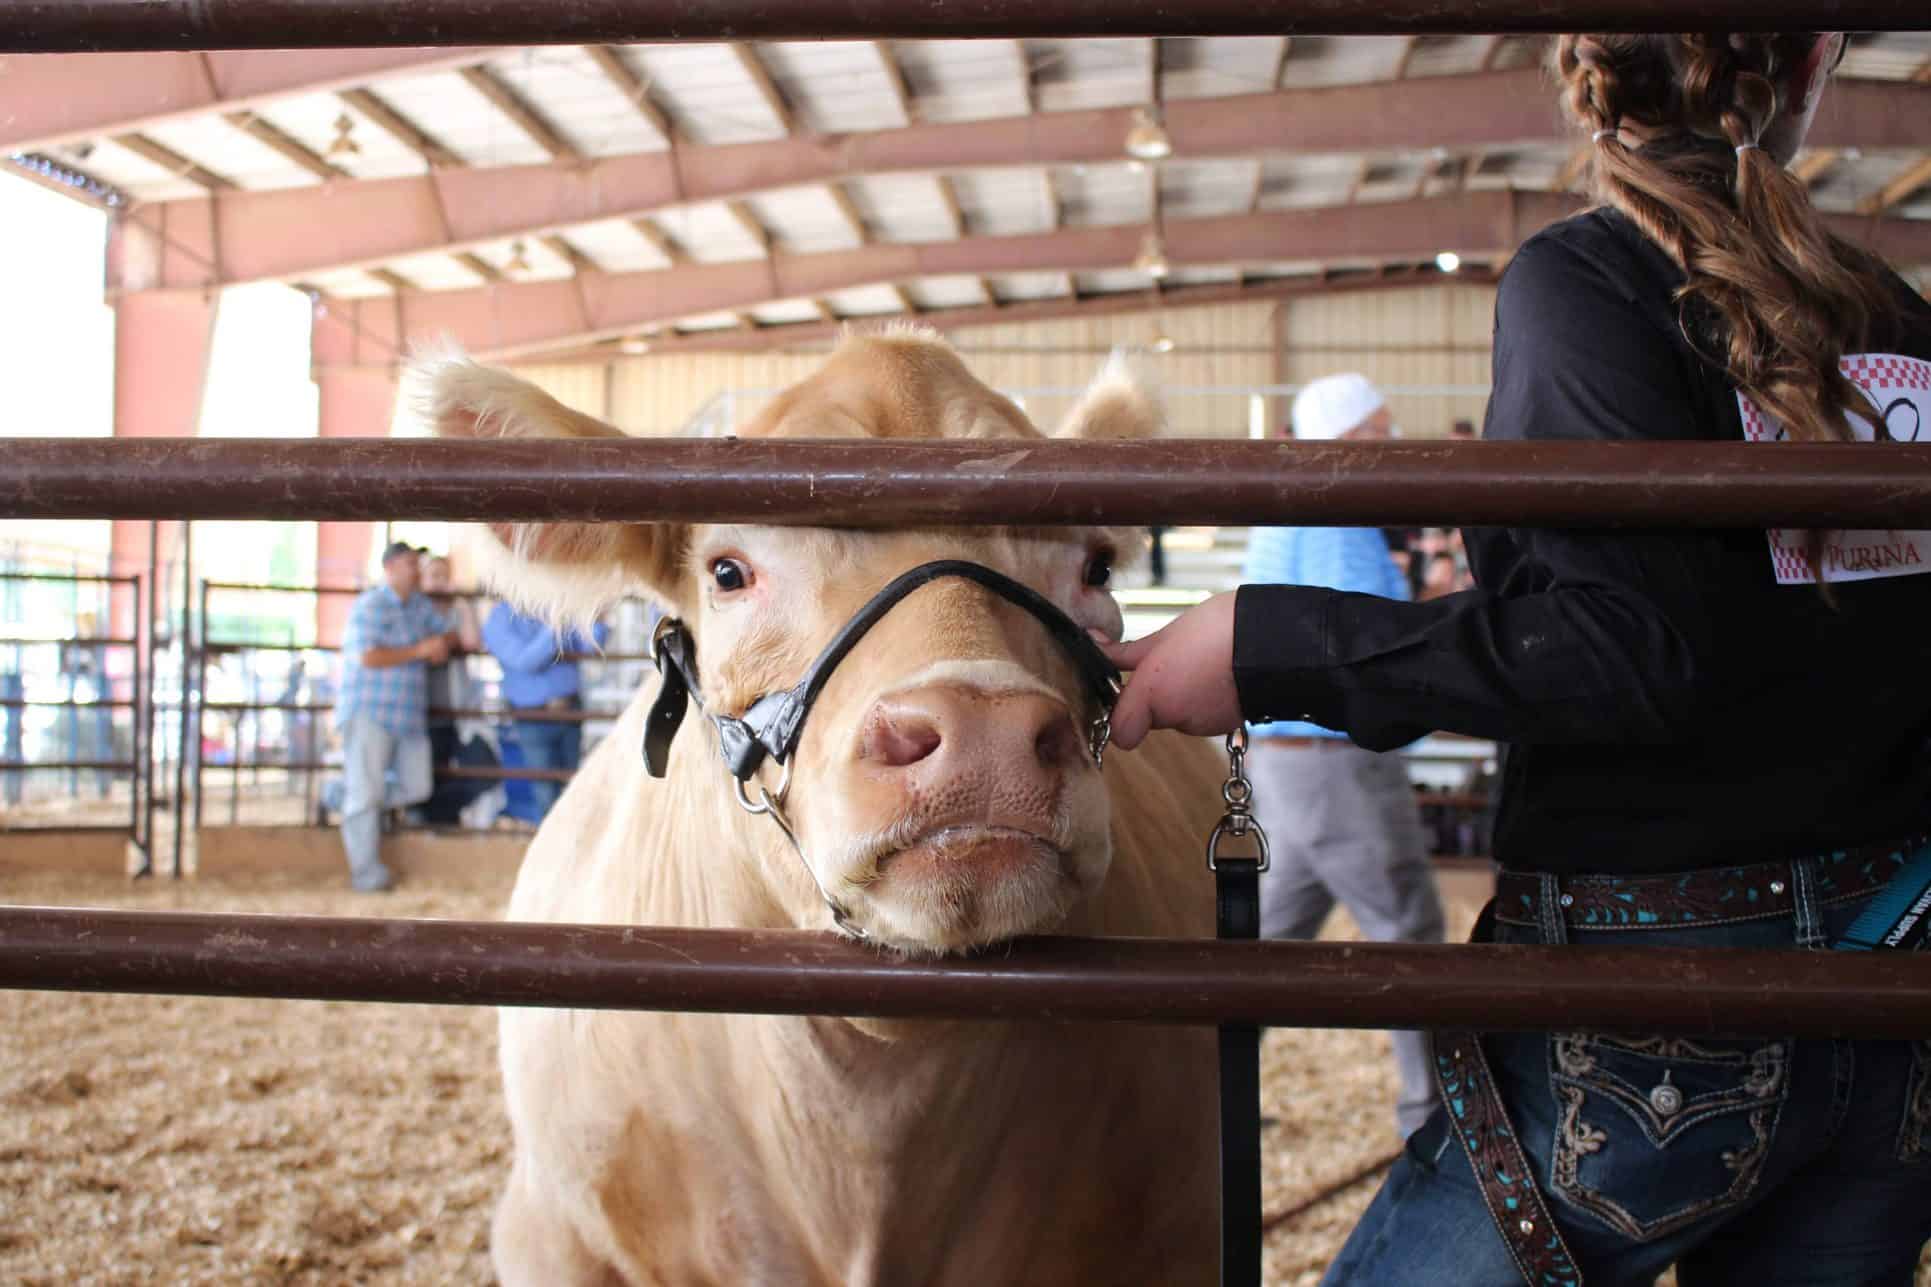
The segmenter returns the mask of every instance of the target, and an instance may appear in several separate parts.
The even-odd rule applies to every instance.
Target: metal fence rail
[[[1177,36],[1543,32],[1570,30],[1807,30],[1822,22],[1849,29],[1922,29],[1931,21],[1921,0],[1835,0],[1825,19],[1816,0],[1517,0],[1467,0],[1451,6],[1428,0],[1200,0],[1182,5],[1150,0],[1039,4],[1016,0],[954,0],[914,5],[898,0],[553,0],[540,6],[524,0],[14,0],[0,11],[0,51],[42,51],[624,43],[732,39],[956,39],[980,37]]]
[[[1542,947],[1053,938],[1023,939],[984,957],[905,961],[824,934],[803,932],[0,908],[0,987],[355,1001],[920,1018],[1393,1028],[1478,1026],[1490,1029],[1600,1028],[1690,1034],[1919,1037],[1931,1031],[1931,958],[1919,954]]]
[[[583,441],[18,439],[0,441],[0,518],[154,518],[352,520],[485,520],[573,518],[595,521],[692,521],[889,528],[941,524],[1162,524],[1442,525],[1931,527],[1931,444],[1581,443],[1307,443],[1241,440],[1107,442],[666,440]]]
[[[0,747],[0,800],[14,801],[34,774],[67,772],[70,794],[78,794],[78,773],[87,772],[102,777],[101,797],[108,798],[107,778],[125,778],[128,785],[127,822],[114,825],[79,823],[64,819],[46,823],[10,820],[0,833],[125,832],[138,851],[143,871],[151,867],[153,775],[148,728],[152,673],[152,625],[145,637],[94,633],[57,637],[34,634],[0,636],[0,646],[12,649],[13,664],[0,672],[0,727],[7,731]],[[97,611],[111,622],[124,608],[127,621],[138,629],[144,608],[151,614],[152,576],[72,572],[59,573],[0,569],[0,583],[46,587],[100,587]],[[65,711],[65,754],[57,758],[27,758],[23,753],[28,711]],[[57,671],[40,679],[65,679],[66,699],[25,697],[28,672],[20,665],[21,649],[58,649]],[[88,675],[98,694],[85,699],[73,695],[79,675],[69,658],[90,658],[100,668]],[[115,755],[117,712],[129,712],[126,756]],[[109,654],[124,654],[129,660],[125,673],[110,665]],[[68,608],[69,625],[77,629],[81,613],[77,602]],[[129,695],[113,696],[118,687]]]

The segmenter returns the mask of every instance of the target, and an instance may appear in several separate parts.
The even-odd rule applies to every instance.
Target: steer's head
[[[809,714],[793,762],[786,808],[816,879],[875,941],[911,953],[961,950],[1055,925],[1101,885],[1111,858],[1108,799],[1087,743],[1097,704],[1070,659],[1034,616],[972,582],[942,578],[899,602],[836,669]],[[740,715],[760,696],[796,685],[822,648],[883,585],[915,565],[942,558],[980,562],[1040,592],[1080,625],[1118,638],[1122,621],[1107,584],[1112,570],[1138,548],[1130,534],[1108,529],[931,529],[885,533],[837,529],[841,514],[826,513],[826,528],[560,523],[494,525],[497,585],[512,598],[567,619],[627,591],[649,595],[683,618],[693,631],[707,710]],[[750,438],[871,438],[891,440],[1012,439],[1016,450],[1043,437],[1012,402],[980,383],[942,341],[915,333],[849,338],[814,376],[787,391],[740,432]],[[446,436],[607,438],[620,434],[503,373],[447,359],[427,365],[437,427]],[[1158,407],[1116,360],[1073,409],[1057,436],[1142,437],[1158,431]],[[770,887],[796,925],[824,925],[826,911],[774,827],[761,822]],[[686,719],[670,769],[727,798],[732,785],[710,724],[694,712]],[[767,763],[759,777],[775,794],[779,767]]]

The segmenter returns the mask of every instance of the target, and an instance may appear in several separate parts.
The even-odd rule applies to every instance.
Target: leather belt
[[[1796,882],[1791,861],[1773,861],[1653,876],[1576,875],[1558,878],[1558,901],[1565,924],[1576,929],[1599,931],[1643,931],[1706,926],[1792,915],[1796,907]],[[1920,837],[1901,842],[1872,845],[1815,856],[1817,902],[1827,906],[1867,896],[1883,888],[1925,842]],[[1537,873],[1505,870],[1497,877],[1496,920],[1516,926],[1537,926],[1542,879]]]

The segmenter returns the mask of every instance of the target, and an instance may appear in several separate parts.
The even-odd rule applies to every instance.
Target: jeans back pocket
[[[1557,1110],[1550,1185],[1560,1198],[1635,1241],[1648,1242],[1746,1201],[1757,1187],[1789,1088],[1790,1041],[1732,1041],[1569,1033],[1550,1037],[1550,1077]]]

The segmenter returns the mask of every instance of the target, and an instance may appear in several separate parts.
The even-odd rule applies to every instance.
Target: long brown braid
[[[1852,440],[1846,411],[1869,412],[1868,399],[1839,369],[1842,355],[1866,345],[1875,323],[1898,309],[1879,261],[1829,232],[1804,186],[1758,143],[1800,84],[1793,83],[1821,36],[1805,34],[1564,35],[1553,55],[1569,113],[1594,134],[1596,195],[1628,217],[1683,270],[1688,278],[1677,294],[1682,326],[1691,344],[1722,364],[1739,389],[1781,422],[1792,440]],[[1810,543],[1811,561],[1820,578],[1821,532]],[[1617,134],[1625,125],[1643,141],[1631,148]]]

